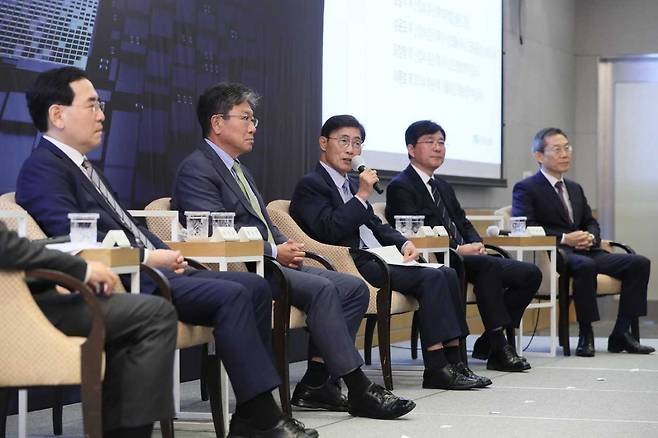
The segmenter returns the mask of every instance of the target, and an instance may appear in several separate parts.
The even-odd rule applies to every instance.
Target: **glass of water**
[[[209,212],[207,211],[185,211],[187,230],[187,235],[186,240],[190,241],[193,240],[208,240]]]
[[[413,216],[403,215],[394,215],[395,223],[395,229],[403,235],[403,236],[408,237],[412,234],[412,220]]]
[[[69,213],[68,217],[70,221],[70,241],[74,243],[82,243],[95,244],[97,241],[97,221],[100,216],[98,213]]]
[[[413,235],[417,235],[417,234],[419,230],[424,224],[424,220],[425,216],[423,215],[414,215],[416,216],[411,216],[411,231]]]
[[[527,217],[523,216],[516,217],[510,217],[510,226],[511,230],[510,235],[513,236],[526,236],[526,223]]]

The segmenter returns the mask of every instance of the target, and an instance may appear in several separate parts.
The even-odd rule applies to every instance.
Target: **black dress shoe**
[[[487,360],[489,356],[490,351],[490,347],[488,339],[486,334],[482,334],[475,342],[472,352],[472,356],[474,359]]]
[[[249,421],[234,414],[230,422],[228,438],[316,438],[319,436],[318,432],[314,429],[305,428],[303,424],[296,419],[284,417],[273,428],[266,430],[261,430],[254,427]]]
[[[594,332],[590,331],[584,334],[580,334],[576,351],[576,356],[587,357],[591,357],[595,356],[594,337],[593,333]]]
[[[460,373],[464,376],[477,381],[479,385],[475,388],[483,388],[492,384],[492,382],[489,378],[482,376],[476,375],[467,365],[462,362],[458,362],[452,366]]]
[[[487,369],[508,372],[519,372],[524,371],[530,368],[529,364],[525,362],[515,353],[513,348],[507,343],[502,349],[492,352],[489,357],[487,364]]]
[[[341,391],[340,387],[332,381],[329,378],[324,384],[318,387],[312,387],[300,382],[296,386],[291,400],[291,404],[298,407],[306,409],[319,409],[340,412],[347,412],[348,408],[347,397]]]
[[[458,370],[456,366],[452,364],[448,364],[442,368],[430,370],[425,370],[423,374],[423,380],[422,387],[428,389],[464,390],[466,390],[480,387],[480,383],[474,378],[468,377]]]
[[[356,394],[348,393],[348,411],[351,415],[356,416],[378,419],[395,419],[408,413],[415,408],[416,404],[411,400],[399,397],[382,387],[372,382],[367,389],[362,394]]]
[[[628,332],[627,332],[622,335],[611,335],[608,339],[608,352],[618,353],[624,351],[633,354],[649,354],[655,351],[653,347],[642,345]]]

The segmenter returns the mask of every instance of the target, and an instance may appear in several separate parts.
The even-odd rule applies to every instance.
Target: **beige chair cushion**
[[[296,241],[304,243],[307,250],[321,255],[328,259],[334,266],[337,271],[353,275],[357,277],[362,278],[349,253],[349,248],[340,246],[323,244],[309,237],[294,221],[289,214],[289,207],[290,201],[286,200],[276,200],[268,203],[267,210],[273,222],[283,234]],[[402,313],[418,309],[418,302],[414,299],[393,291],[391,303],[392,303],[391,312],[393,314]],[[378,289],[365,282],[370,291],[370,301],[366,314],[377,314],[376,296]]]
[[[61,385],[75,385],[81,383],[81,345],[86,338],[67,336],[54,327],[41,311],[32,296],[25,282],[24,273],[14,272],[0,272],[0,294],[2,301],[0,308],[0,322],[2,334],[0,338],[0,387],[14,387]]]
[[[178,335],[176,348],[182,349],[211,342],[214,341],[213,329],[210,327],[186,324],[179,321],[178,326]]]
[[[385,213],[386,203],[384,202],[376,202],[371,204],[373,208],[374,213],[378,216],[383,223],[388,224],[387,219],[386,221]]]
[[[154,234],[163,241],[167,241],[171,240],[171,219],[166,217],[146,217],[147,228]],[[170,197],[166,197],[162,198],[158,198],[147,205],[143,210],[162,210],[166,211],[171,209]],[[183,228],[180,224],[178,228]]]
[[[27,213],[21,206],[15,203],[14,196],[14,192],[6,193],[0,196],[0,210],[17,211]],[[32,217],[28,213],[27,217],[27,233],[26,237],[32,240],[43,239],[47,237],[46,235]],[[5,223],[8,229],[15,231],[18,229],[18,223],[17,219],[9,218],[2,218],[1,220]]]

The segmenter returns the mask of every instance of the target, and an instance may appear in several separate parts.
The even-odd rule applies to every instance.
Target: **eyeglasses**
[[[64,105],[62,106],[80,107],[90,109],[93,113],[97,113],[99,111],[105,112],[105,107],[106,101],[96,100],[86,105]]]
[[[544,153],[549,152],[556,155],[561,155],[565,153],[570,155],[573,151],[573,146],[569,144],[563,147],[561,146],[555,146],[548,148],[544,148]]]
[[[419,141],[415,143],[418,144],[436,145],[440,146],[445,147],[445,141],[443,140],[425,140],[423,141]]]
[[[245,122],[252,122],[255,128],[259,125],[259,121],[257,118],[245,114],[241,115],[221,114],[216,114],[219,116],[225,118],[235,117]]]
[[[350,144],[353,148],[357,149],[361,149],[363,146],[363,141],[359,138],[355,138],[351,139],[347,136],[344,136],[340,137],[327,137],[327,138],[336,140],[339,146],[340,146],[344,149],[346,149]]]

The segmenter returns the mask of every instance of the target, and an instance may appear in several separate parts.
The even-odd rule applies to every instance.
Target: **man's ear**
[[[409,157],[414,158],[415,158],[415,146],[411,144],[408,144],[407,147],[407,149]]]
[[[61,130],[64,128],[65,123],[63,119],[63,114],[64,108],[60,105],[54,104],[49,107],[48,112],[48,123]]]
[[[322,136],[320,136],[319,139],[319,143],[321,151],[326,152],[328,140],[326,137]]]
[[[211,124],[211,128],[213,132],[218,136],[221,132],[224,122],[224,118],[216,114],[212,115],[210,120]]]
[[[534,156],[535,161],[541,165],[543,164],[544,156],[543,152],[537,151],[533,153],[533,158]]]

